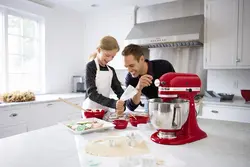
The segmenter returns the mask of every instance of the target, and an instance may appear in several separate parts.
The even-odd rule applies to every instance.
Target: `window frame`
[[[18,10],[3,6],[0,5],[0,16],[3,20],[3,31],[1,32],[4,38],[3,39],[3,46],[2,44],[3,52],[2,57],[0,57],[3,61],[1,65],[0,63],[0,68],[2,68],[3,75],[0,78],[2,84],[0,84],[0,94],[4,92],[8,92],[9,90],[9,85],[8,80],[9,82],[8,73],[9,75],[8,66],[8,54],[9,56],[8,49],[8,15],[11,15],[25,19],[29,19],[34,21],[37,22],[37,32],[35,32],[35,37],[29,37],[33,39],[37,40],[38,44],[38,48],[39,49],[35,50],[37,57],[38,55],[39,63],[36,65],[39,65],[39,83],[41,83],[39,91],[34,91],[35,94],[41,94],[45,93],[45,41],[45,28],[44,24],[45,24],[44,18],[33,14],[28,13]],[[19,37],[25,38],[29,38],[28,36],[21,36]],[[23,45],[22,48],[23,50]]]

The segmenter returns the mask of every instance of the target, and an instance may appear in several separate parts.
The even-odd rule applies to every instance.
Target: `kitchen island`
[[[208,135],[208,137],[202,140],[190,144],[174,146],[156,144],[148,140],[149,147],[155,155],[153,156],[158,156],[165,161],[165,166],[207,167],[250,167],[250,124],[213,120],[199,119],[198,122],[200,126]],[[0,140],[0,166],[3,167],[81,167],[75,140],[76,136],[60,125],[53,126],[14,136],[5,138]],[[100,135],[115,131],[122,132],[122,130],[114,130],[110,130],[88,134],[84,134],[85,137],[96,135],[100,136]],[[118,167],[118,163],[114,161],[109,161],[109,163],[105,162],[101,162],[99,166],[107,166],[107,164]],[[142,132],[136,128],[128,127],[124,132],[130,130]],[[149,139],[150,131],[147,131],[147,133],[143,133],[144,137]]]

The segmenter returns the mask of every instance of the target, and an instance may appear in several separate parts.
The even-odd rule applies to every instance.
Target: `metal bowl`
[[[186,121],[188,116],[189,110],[189,103],[187,100],[179,99],[175,99],[171,101],[167,102],[164,102],[159,98],[155,99],[150,99],[149,102],[149,113],[151,124],[158,130],[177,130],[181,129],[181,128]]]

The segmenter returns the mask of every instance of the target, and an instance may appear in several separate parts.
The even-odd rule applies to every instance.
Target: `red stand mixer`
[[[155,84],[158,88],[158,96],[161,98],[155,99],[149,99],[149,112],[150,118],[152,125],[158,130],[151,136],[151,140],[159,144],[178,145],[189,143],[205,138],[207,134],[199,128],[196,118],[196,112],[195,107],[194,98],[200,91],[201,85],[201,81],[199,77],[195,74],[179,73],[166,73],[159,78],[155,80]]]

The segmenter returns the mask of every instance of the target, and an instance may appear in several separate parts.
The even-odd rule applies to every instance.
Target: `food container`
[[[146,116],[135,115],[134,117],[132,116],[129,117],[129,122],[130,120],[131,125],[137,127],[138,124],[146,124],[148,122],[149,118],[150,117]]]
[[[244,89],[246,90],[241,90],[241,94],[243,98],[244,98],[246,102],[249,102],[250,100],[250,90],[248,90]]]
[[[128,121],[120,119],[117,119],[113,121],[113,124],[116,126],[113,128],[118,129],[125,129],[127,127],[128,123]]]
[[[85,117],[88,118],[94,118],[103,119],[104,115],[105,115],[105,111],[102,109],[98,109],[94,110],[90,109],[87,109],[84,113]]]

